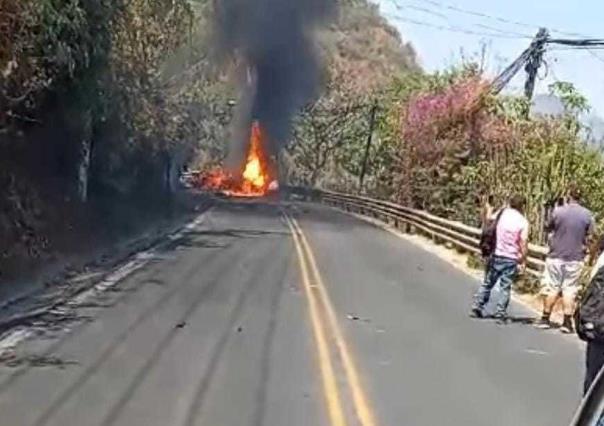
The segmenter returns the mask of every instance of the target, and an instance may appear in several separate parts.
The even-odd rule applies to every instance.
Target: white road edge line
[[[151,248],[137,253],[134,258],[107,275],[99,282],[89,289],[79,294],[71,300],[67,302],[68,306],[77,307],[92,298],[99,295],[113,287],[132,274],[147,265],[157,254],[157,247]],[[0,357],[8,351],[13,349],[35,333],[32,327],[27,327],[21,326],[10,330],[0,337]],[[171,241],[176,241],[182,238],[189,232],[195,229],[203,223],[207,216],[214,207],[210,207],[190,222],[165,238]]]

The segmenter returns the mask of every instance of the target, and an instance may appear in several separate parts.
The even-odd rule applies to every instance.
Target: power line
[[[396,9],[400,12],[408,9],[417,11],[431,15],[448,21],[448,20],[447,16],[443,14],[423,7],[411,5],[407,5],[403,6],[399,4],[395,1],[391,1],[391,2]]]
[[[532,36],[512,31],[509,31],[483,24],[473,24],[477,27],[478,27],[492,31],[495,31],[506,35],[515,36],[519,38],[532,38]]]
[[[495,78],[491,84],[492,90],[495,93],[499,93],[514,77],[527,62],[531,55],[534,47],[530,46],[514,61]]]
[[[440,30],[460,33],[477,36],[498,38],[505,39],[521,39],[532,38],[528,36],[508,34],[480,32],[461,27],[453,26],[441,25],[423,21],[407,18],[396,14],[384,13],[385,16],[398,21]]]
[[[604,39],[554,39],[550,38],[547,42],[550,44],[555,44],[567,46],[584,47],[588,48],[589,47],[604,47]]]
[[[407,10],[411,10],[416,11],[430,15],[446,21],[449,26],[457,31],[460,29],[452,24],[447,15],[424,7],[407,4],[403,5],[394,0],[390,0],[393,6],[400,12]],[[529,35],[523,34],[482,24],[473,24],[478,27],[479,27],[502,34],[522,38],[533,38]],[[461,29],[464,31],[471,32],[475,32],[474,30],[468,29]],[[404,19],[413,20],[412,18],[404,17]],[[438,24],[426,23],[430,25],[440,25]]]
[[[595,52],[604,50],[604,46],[585,47],[563,46],[556,46],[549,49],[551,51],[559,52],[560,51],[584,51],[591,55],[592,57],[601,62],[604,63],[604,58]]]
[[[468,15],[496,21],[505,24],[514,25],[526,28],[534,29],[542,27],[542,25],[537,25],[511,19],[504,18],[497,16],[474,10],[467,9],[453,5],[448,4],[435,0],[422,0],[422,3],[428,3],[441,9],[445,9]],[[575,32],[571,32],[553,28],[549,28],[551,32],[569,36],[584,37],[589,38],[589,36]],[[400,0],[390,0],[392,3],[400,5]]]
[[[443,8],[473,16],[494,20],[502,23],[511,24],[524,27],[533,29],[539,26],[537,26],[518,21],[503,18],[472,10],[466,9],[452,5],[445,4],[438,1],[432,0],[422,0],[425,2],[441,8]]]
[[[604,50],[604,46],[585,47],[567,46],[553,46],[548,49],[548,50],[553,51],[590,51],[592,52]]]
[[[604,63],[604,58],[603,58],[597,54],[592,50],[590,49],[586,49],[588,53],[596,59],[603,63]]]
[[[454,28],[454,32],[465,32],[466,34],[479,35],[498,36],[490,33],[486,34],[480,33],[474,30],[463,28],[453,25],[449,19],[449,16],[429,8],[406,3],[402,3],[398,0],[389,0],[389,1],[397,11],[402,12],[406,10],[412,10],[427,14],[444,20],[448,23],[451,28]],[[510,36],[521,38],[533,38],[529,35],[523,34],[481,24],[474,24],[475,26],[482,27],[491,31]],[[401,17],[403,19],[411,21],[418,21],[411,18]],[[437,25],[439,24],[426,23],[429,25]],[[417,22],[410,22],[415,23]]]
[[[473,25],[493,32],[481,32],[451,24],[448,16],[429,8],[412,5],[407,3],[403,4],[400,0],[389,0],[398,11],[413,10],[431,15],[446,21],[450,25],[443,25],[393,14],[385,14],[386,16],[401,22],[422,26],[439,30],[460,33],[475,36],[505,39],[528,39],[533,37],[514,31],[510,31],[480,23],[476,23]],[[545,42],[549,45],[559,45],[550,49],[555,51],[568,50],[585,50],[595,59],[604,63],[604,59],[594,51],[604,49],[604,39],[589,37],[579,33],[552,29],[556,33],[571,36],[585,37],[581,39],[548,38]],[[538,26],[524,22],[508,19],[447,4],[434,0],[423,0],[423,4],[427,3],[442,9],[445,9],[507,24],[515,25],[527,28],[534,28]]]

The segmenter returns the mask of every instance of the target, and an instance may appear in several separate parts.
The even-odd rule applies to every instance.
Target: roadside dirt
[[[165,236],[177,229],[193,217],[208,208],[211,202],[208,197],[199,194],[183,192],[174,197],[170,204],[165,206],[121,206],[111,212],[112,217],[106,217],[102,223],[82,224],[73,227],[72,231],[55,239],[54,249],[35,259],[22,260],[10,263],[10,259],[4,259],[0,264],[0,268],[5,272],[0,278],[0,332],[33,320],[47,312],[48,307],[83,291],[90,287],[116,266],[125,262],[136,254],[153,246]]]

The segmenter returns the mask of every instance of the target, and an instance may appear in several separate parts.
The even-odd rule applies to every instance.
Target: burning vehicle
[[[206,191],[234,197],[261,197],[278,190],[279,186],[276,176],[276,166],[267,153],[265,145],[266,137],[258,121],[254,121],[251,128],[248,153],[240,175],[238,176],[221,167],[217,167],[201,173],[196,178],[196,186]]]
[[[262,197],[279,189],[276,159],[290,137],[293,120],[297,113],[319,95],[324,74],[322,70],[322,57],[316,35],[319,28],[328,24],[337,16],[337,0],[265,0],[259,1],[237,0],[223,0],[215,3],[215,50],[219,53],[216,58],[229,61],[235,68],[239,89],[239,98],[234,116],[225,167],[217,167],[200,173],[194,186],[210,192],[239,197]]]

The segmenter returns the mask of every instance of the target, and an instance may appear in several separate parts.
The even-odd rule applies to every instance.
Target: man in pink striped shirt
[[[509,207],[505,208],[497,214],[496,243],[494,253],[488,261],[484,281],[475,295],[470,315],[481,319],[484,315],[483,310],[490,298],[493,287],[499,282],[501,295],[496,308],[495,317],[499,323],[507,323],[507,310],[510,298],[512,285],[519,271],[525,264],[528,252],[529,223],[523,214],[526,202],[525,198],[520,195],[515,195],[510,200]]]

